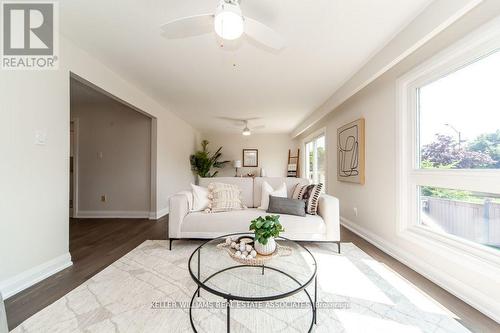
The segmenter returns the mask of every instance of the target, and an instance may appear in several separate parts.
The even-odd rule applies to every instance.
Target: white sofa
[[[218,182],[237,185],[241,189],[242,201],[249,208],[241,210],[217,213],[191,212],[193,196],[191,191],[184,191],[170,197],[170,208],[168,233],[171,248],[173,240],[186,238],[195,239],[212,239],[226,234],[249,231],[250,221],[260,216],[267,215],[266,211],[257,208],[261,201],[262,183],[266,180],[273,188],[277,188],[284,182],[287,188],[289,198],[296,184],[308,184],[309,180],[300,178],[270,177],[243,178],[239,177],[218,177],[216,178],[201,178],[199,185],[206,187],[213,182]],[[340,251],[339,200],[331,195],[322,195],[319,200],[318,215],[307,215],[303,217],[299,216],[280,214],[280,221],[285,230],[281,235],[290,239],[304,241],[313,241],[334,242],[338,244],[339,254]]]

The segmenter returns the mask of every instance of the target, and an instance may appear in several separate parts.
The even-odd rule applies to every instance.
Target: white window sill
[[[500,268],[500,250],[496,250],[483,245],[474,243],[456,236],[437,232],[425,226],[419,226],[415,225],[401,231],[399,235],[407,240],[415,243],[429,246],[435,249],[438,248],[453,253],[458,256],[463,257],[465,256],[479,261],[486,264],[495,266],[495,268]]]

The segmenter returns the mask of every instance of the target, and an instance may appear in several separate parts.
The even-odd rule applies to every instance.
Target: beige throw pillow
[[[211,183],[208,187],[208,197],[210,202],[206,211],[212,213],[246,209],[246,206],[242,204],[241,199],[241,190],[235,185],[228,184],[222,183]]]

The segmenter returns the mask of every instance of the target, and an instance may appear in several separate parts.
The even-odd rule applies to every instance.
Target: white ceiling
[[[279,52],[271,52],[245,37],[233,44],[226,44],[222,49],[214,33],[181,40],[167,40],[161,36],[160,25],[180,17],[213,12],[218,0],[73,0],[60,2],[61,32],[88,52],[97,57],[201,131],[240,131],[230,123],[216,117],[261,118],[250,125],[265,125],[263,132],[289,132],[318,107],[353,74],[433,0],[242,0],[242,14],[261,21],[280,33],[286,40],[287,47]]]

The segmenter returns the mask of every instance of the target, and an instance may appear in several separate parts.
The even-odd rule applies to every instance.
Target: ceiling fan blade
[[[215,117],[218,119],[230,121],[238,125],[244,125],[245,123],[245,122],[262,119],[260,117],[248,118],[244,119],[227,117],[223,116],[218,116],[220,117]]]
[[[161,28],[163,31],[162,35],[169,39],[177,39],[191,37],[200,35],[212,32],[214,28],[213,27],[214,14],[201,14],[182,18],[171,21],[161,26]]]
[[[266,46],[277,50],[281,50],[285,46],[284,39],[276,32],[267,26],[260,22],[248,17],[244,17],[245,21],[245,32],[249,37],[262,44]]]
[[[217,119],[224,120],[230,122],[232,126],[236,127],[240,128],[239,127],[244,125],[244,120],[239,119],[235,118],[227,117],[216,117]]]
[[[252,131],[255,130],[264,129],[265,127],[265,125],[262,125],[258,126],[252,127],[250,128]]]

